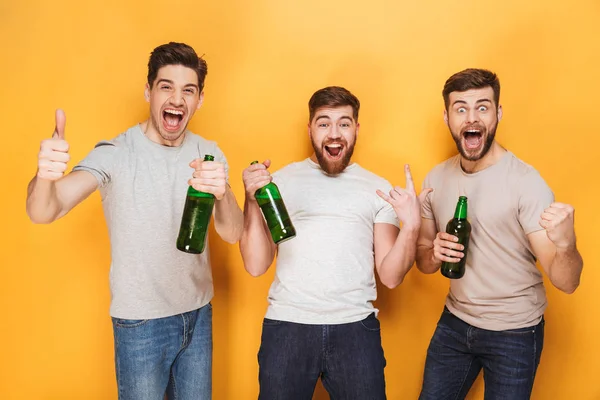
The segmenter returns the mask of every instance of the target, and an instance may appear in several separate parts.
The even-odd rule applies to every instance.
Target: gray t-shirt
[[[110,313],[113,317],[131,319],[151,319],[169,316],[199,308],[208,303],[214,297],[208,243],[202,255],[187,254],[176,249],[176,243],[188,186],[193,170],[188,164],[193,160],[212,153],[217,161],[224,162],[227,171],[226,159],[216,143],[186,131],[183,145],[176,147],[163,146],[148,139],[141,130],[140,125],[136,125],[110,141],[101,141],[73,170],[88,171],[97,178],[111,243],[111,259],[110,278],[111,300]]]
[[[435,220],[437,231],[445,231],[447,222],[453,217],[458,197],[462,195],[468,196],[468,216],[472,229],[467,255],[465,275],[460,279],[450,280],[450,289],[446,302],[448,309],[462,320],[476,327],[495,331],[521,328],[536,325],[541,319],[547,304],[542,275],[536,267],[536,260],[527,237],[530,233],[543,229],[539,224],[541,214],[554,200],[553,193],[541,176],[534,168],[520,160],[508,150],[497,163],[479,172],[468,174],[463,171],[460,165],[460,156],[453,157],[434,168],[426,177],[423,187],[434,189],[423,204],[422,217]]]
[[[393,187],[386,180],[366,170],[355,163],[347,167],[344,172],[334,177],[326,175],[319,166],[309,159],[289,165],[273,174],[273,180],[278,186],[297,233],[296,237],[279,245],[277,257],[275,278],[269,291],[267,318],[306,324],[337,324],[355,322],[365,318],[372,312],[378,313],[371,302],[377,297],[374,269],[374,223],[400,224],[392,207],[375,193],[378,188],[387,193]]]

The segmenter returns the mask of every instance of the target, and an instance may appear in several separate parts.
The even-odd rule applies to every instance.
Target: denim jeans
[[[212,307],[210,303],[202,308],[185,313],[163,318],[144,320],[132,320],[113,318],[116,371],[119,400],[163,400],[166,392],[169,400],[198,400],[211,399],[212,383]]]
[[[385,389],[384,369],[386,362],[381,344],[380,325],[376,315],[372,314],[364,320],[352,323],[333,325],[311,325],[264,319],[260,350],[258,354],[259,370],[260,400],[311,400],[319,377],[332,400],[378,400],[386,398]]]
[[[483,369],[485,391],[484,398],[488,400],[525,400],[530,398],[534,380],[543,347],[544,331],[544,318],[538,325],[519,329],[500,331],[492,331],[474,327],[460,320],[445,307],[429,346],[426,360],[422,390],[419,400],[460,400],[464,399],[479,373]]]

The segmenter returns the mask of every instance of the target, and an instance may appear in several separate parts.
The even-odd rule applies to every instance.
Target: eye
[[[483,112],[487,111],[488,107],[487,109],[487,106],[483,106],[483,105],[481,106],[477,109],[481,112]]]
[[[168,85],[161,85],[161,90],[169,90],[172,88]]]
[[[343,123],[339,125],[343,128],[347,128],[350,127],[350,124],[348,123]]]
[[[462,113],[466,112],[466,108],[465,107],[461,107],[457,109],[457,111],[458,113]]]
[[[321,123],[317,126],[323,128],[329,127],[327,126],[330,124],[325,123]]]
[[[184,91],[188,94],[194,94],[195,92],[195,90],[191,88],[186,89]]]

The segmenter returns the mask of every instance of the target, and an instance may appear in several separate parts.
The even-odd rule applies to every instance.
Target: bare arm
[[[254,164],[245,169],[243,173],[243,178],[246,191],[244,210],[244,227],[240,242],[240,250],[246,271],[255,277],[264,274],[268,269],[272,263],[275,257],[277,247],[273,241],[259,206],[254,196],[255,191],[271,182],[271,177],[266,168],[271,164],[268,160],[263,163]]]
[[[424,189],[417,197],[409,165],[405,165],[406,188],[396,187],[391,190],[388,195],[380,191],[376,191],[378,195],[392,206],[403,227],[398,234],[398,228],[389,224],[374,224],[374,241],[375,263],[381,282],[389,288],[394,288],[403,282],[405,276],[415,262],[417,242],[421,221],[420,215],[421,205],[431,189]]]
[[[378,275],[382,283],[386,286],[391,289],[399,285],[403,282],[405,276],[411,268],[415,260],[416,244],[418,233],[418,228],[403,228],[400,232],[396,226],[384,223],[379,223],[374,225],[374,241],[375,263]]]
[[[215,228],[220,237],[227,242],[233,244],[240,240],[243,229],[244,217],[241,209],[238,204],[234,194],[228,184],[225,193],[222,199],[215,202],[214,217]]]
[[[98,186],[97,180],[91,173],[84,171],[76,171],[64,176],[70,157],[68,153],[69,146],[65,138],[65,130],[66,118],[63,110],[56,110],[56,126],[52,138],[41,142],[40,151],[38,155],[38,168],[36,176],[30,182],[27,189],[26,211],[31,221],[35,223],[50,223],[65,215],[73,208],[95,191]]]
[[[574,229],[574,209],[569,205],[558,203],[554,203],[541,215],[540,225],[545,229],[528,234],[528,239],[535,255],[554,286],[567,294],[573,293],[579,285],[583,266],[583,260],[576,246],[576,239]]]
[[[430,219],[422,218],[421,226],[417,243],[417,251],[416,258],[417,268],[422,272],[426,274],[431,274],[436,272],[441,266],[441,261],[434,256],[434,245],[433,243],[436,238],[437,232],[437,228],[434,220]]]
[[[28,186],[28,190],[26,207],[27,213],[31,221],[35,223],[44,224],[50,223],[66,215],[69,211],[86,198],[97,189],[98,183],[96,179],[91,173],[84,171],[75,171],[60,179],[55,181],[42,178],[38,175],[31,180]]]

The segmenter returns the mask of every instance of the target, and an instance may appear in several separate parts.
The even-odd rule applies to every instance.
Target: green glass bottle
[[[275,244],[279,244],[296,236],[296,231],[291,221],[278,187],[275,183],[271,182],[255,192],[255,197],[260,207],[266,221],[273,240]],[[253,161],[250,165],[258,163]]]
[[[455,263],[443,262],[441,266],[441,271],[442,275],[450,279],[459,279],[463,277],[465,272],[465,266],[467,257],[467,253],[471,230],[471,226],[467,219],[467,196],[460,196],[457,203],[455,211],[454,218],[449,221],[446,228],[446,233],[456,236],[458,238],[458,242],[464,246],[464,250],[461,251],[464,255],[460,261]]]
[[[206,238],[214,204],[215,198],[213,194],[198,191],[189,185],[179,233],[176,244],[177,248],[184,252],[195,254],[199,254],[203,252],[206,244]],[[214,156],[206,154],[203,161],[214,161]]]

